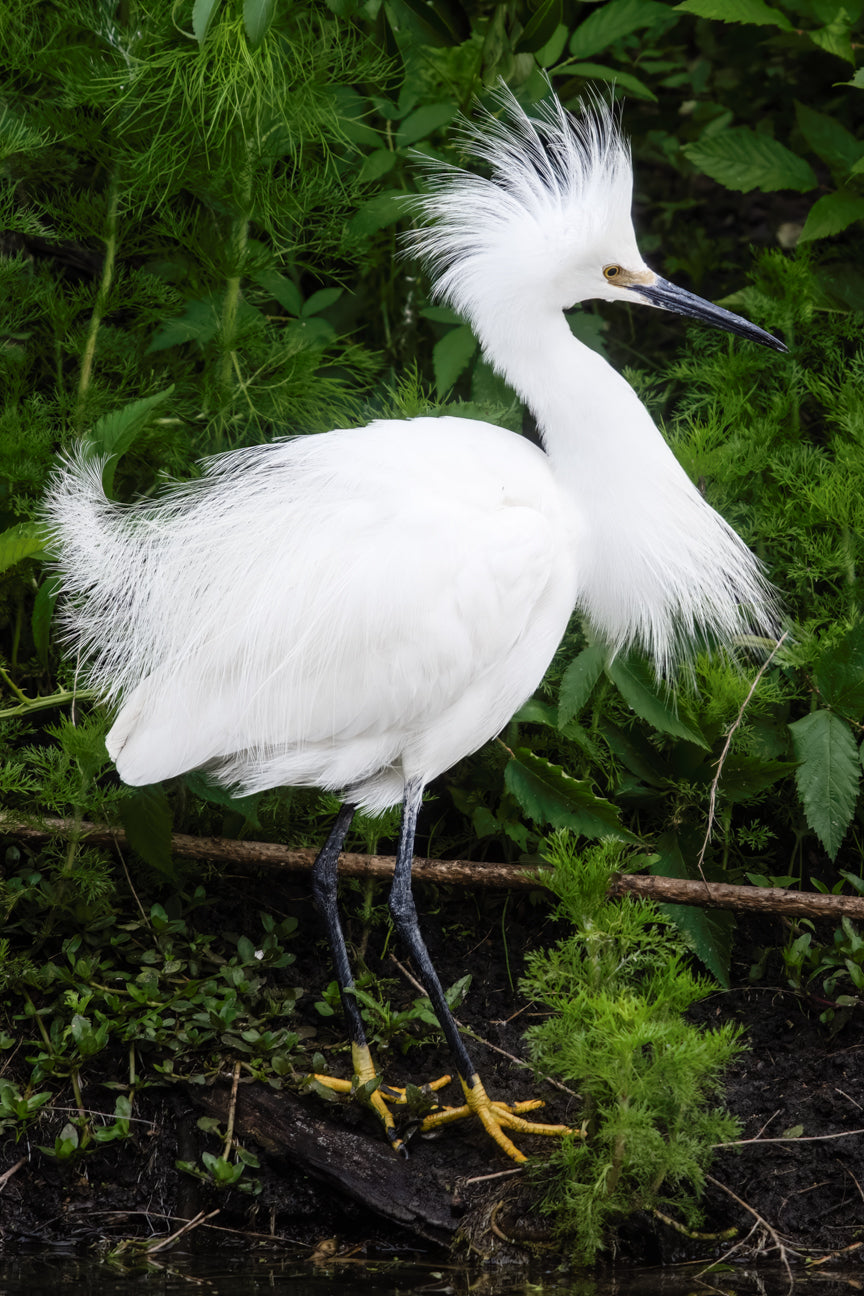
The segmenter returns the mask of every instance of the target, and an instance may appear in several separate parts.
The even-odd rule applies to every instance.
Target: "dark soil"
[[[243,1147],[260,1156],[260,1195],[221,1192],[175,1169],[177,1160],[200,1162],[201,1151],[221,1152],[221,1140],[197,1127],[199,1117],[218,1115],[224,1128],[230,1108],[230,1062],[223,1080],[210,1088],[178,1085],[139,1088],[135,1138],[98,1148],[66,1172],[36,1146],[51,1144],[68,1114],[54,1111],[28,1141],[0,1143],[0,1237],[6,1244],[24,1242],[117,1245],[121,1240],[169,1233],[199,1212],[217,1212],[196,1234],[207,1248],[221,1241],[243,1247],[271,1242],[309,1256],[341,1252],[432,1256],[455,1243],[469,1258],[508,1259],[556,1251],[531,1180],[500,1156],[484,1133],[462,1122],[432,1139],[411,1138],[409,1160],[396,1158],[361,1105],[243,1083],[238,1089],[235,1130]],[[713,994],[694,1014],[707,1026],[730,1018],[746,1027],[747,1048],[729,1075],[726,1103],[743,1121],[743,1146],[718,1152],[705,1201],[705,1232],[738,1229],[733,1240],[693,1240],[653,1217],[638,1215],[624,1222],[612,1248],[620,1262],[663,1263],[716,1256],[738,1244],[737,1259],[779,1258],[782,1245],[793,1265],[805,1256],[836,1256],[853,1263],[864,1250],[864,1136],[847,1132],[864,1128],[864,1040],[856,1019],[832,1035],[818,1020],[819,1007],[784,989],[746,984],[753,947],[781,941],[777,931],[741,933],[733,990]],[[419,901],[430,950],[446,986],[471,970],[474,984],[457,1016],[487,1044],[471,1041],[470,1048],[491,1096],[514,1100],[539,1094],[547,1103],[542,1119],[580,1125],[580,1101],[521,1071],[502,1054],[524,1055],[521,1037],[535,1010],[515,993],[523,951],[556,937],[547,906],[528,897],[477,892],[446,895],[430,887],[420,889]],[[298,1017],[317,1031],[314,1046],[327,1051],[334,1073],[349,1073],[340,1020],[323,1023],[313,1004],[331,976],[325,950],[318,938],[297,944],[298,962],[289,970],[291,983],[305,986]],[[376,1049],[387,1083],[420,1083],[451,1068],[449,1057],[439,1045],[423,1042],[403,1053]],[[244,902],[298,913],[301,932],[318,932],[304,881],[278,889],[265,878],[258,893],[244,880]],[[367,964],[390,979],[391,1000],[404,1007],[418,994],[388,954],[380,961],[371,951],[385,931],[377,927],[368,941]],[[112,1110],[111,1073],[93,1071],[86,1079],[84,1103],[97,1111]],[[542,1139],[516,1139],[526,1152],[543,1156]],[[802,1137],[772,1142],[798,1126]],[[116,1078],[122,1078],[125,1060],[117,1057]],[[362,937],[355,923],[348,937]]]

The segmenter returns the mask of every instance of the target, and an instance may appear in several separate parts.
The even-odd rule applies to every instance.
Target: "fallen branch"
[[[864,898],[636,874],[619,874],[613,878],[609,894],[618,897],[631,893],[657,902],[838,920],[842,915],[864,922]],[[314,849],[289,849],[275,843],[242,841],[175,833],[170,841],[175,856],[243,868],[270,868],[289,872],[310,870],[317,853]],[[544,886],[543,874],[550,872],[550,865],[525,865],[415,857],[413,871],[416,880],[474,888],[534,889]],[[117,848],[127,844],[124,831],[89,822],[47,817],[37,826],[0,812],[0,834],[38,843],[74,832],[91,845]],[[393,877],[395,857],[345,852],[340,857],[340,875],[388,881]]]

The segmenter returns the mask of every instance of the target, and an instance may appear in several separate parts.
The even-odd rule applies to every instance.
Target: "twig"
[[[202,1211],[168,1237],[145,1248],[147,1255],[152,1255],[176,1242],[182,1236],[189,1231],[205,1223],[220,1213],[218,1208],[206,1214]]]
[[[715,1148],[740,1147],[755,1144],[759,1145],[777,1143],[800,1143],[814,1141],[824,1141],[864,1134],[864,1127],[850,1131],[844,1131],[818,1136],[797,1136],[760,1138],[759,1136],[749,1139],[718,1143],[711,1146]]]
[[[677,903],[743,911],[774,913],[837,920],[843,916],[864,922],[864,897],[794,891],[780,888],[744,886],[638,874],[619,874],[612,879],[608,893],[613,897],[632,893],[663,903]],[[310,871],[318,852],[312,849],[289,849],[275,843],[242,841],[177,833],[171,836],[171,851],[179,857],[202,860],[238,868],[260,868],[284,871]],[[538,890],[544,886],[544,875],[552,870],[544,865],[529,866],[454,859],[444,860],[416,857],[412,868],[416,880],[466,887]],[[127,842],[123,830],[82,820],[46,817],[38,825],[0,811],[0,834],[37,842],[73,832],[92,845],[118,849]],[[343,852],[339,862],[340,875],[388,881],[393,877],[395,857]]]
[[[787,1248],[774,1228],[752,1207],[745,1202],[734,1192],[711,1175],[706,1174],[706,1180],[729,1195],[733,1200],[753,1217],[772,1239],[788,1277],[790,1293],[794,1288],[794,1279],[789,1262]]]
[[[226,1136],[221,1159],[227,1163],[234,1135],[238,1088],[241,1071],[241,1064],[238,1060],[234,1066],[231,1091],[230,1095],[227,1128]]]
[[[0,1175],[0,1190],[1,1192],[10,1178],[27,1163],[27,1158],[23,1157],[17,1162]]]
[[[785,630],[760,668],[753,680],[736,718],[729,730],[716,768],[716,772],[711,784],[706,832],[697,861],[697,865],[707,886],[707,881],[702,873],[704,858],[712,833],[716,808],[716,798],[723,766],[728,755],[733,737],[741,723],[746,710],[760,680],[778,651],[788,636],[788,631]]]

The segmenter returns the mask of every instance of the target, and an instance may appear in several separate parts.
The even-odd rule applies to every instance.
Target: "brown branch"
[[[635,874],[617,874],[611,882],[609,894],[616,898],[630,893],[659,902],[837,920],[843,915],[864,922],[864,898],[729,884]],[[240,868],[261,868],[285,871],[309,871],[316,856],[315,849],[287,849],[279,844],[177,834],[171,836],[172,852],[177,856]],[[552,871],[548,865],[524,865],[415,857],[413,872],[417,880],[475,888],[537,889],[545,885],[544,875]],[[47,818],[38,827],[0,812],[0,834],[39,843],[74,830],[91,845],[119,848],[127,842],[124,831],[84,821],[75,824],[69,819]],[[341,875],[390,881],[394,872],[395,857],[344,852],[340,857]]]

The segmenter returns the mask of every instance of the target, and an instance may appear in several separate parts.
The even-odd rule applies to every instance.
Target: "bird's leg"
[[[450,1121],[473,1114],[479,1119],[489,1134],[507,1155],[520,1162],[527,1159],[504,1132],[505,1127],[518,1132],[561,1136],[576,1133],[567,1126],[543,1124],[524,1120],[518,1113],[532,1110],[544,1104],[536,1100],[510,1105],[490,1100],[468,1053],[445,996],[441,983],[422,938],[412,891],[411,875],[417,818],[422,801],[423,783],[418,778],[406,784],[395,872],[389,899],[390,909],[399,934],[415,962],[420,978],[436,1014],[446,1041],[455,1059],[466,1102],[459,1108],[447,1108],[424,1119],[420,1129],[427,1131]]]
[[[379,1085],[378,1077],[367,1040],[359,1006],[353,990],[354,980],[338,909],[338,861],[340,852],[355,812],[355,806],[346,803],[341,808],[327,841],[316,859],[312,872],[312,885],[315,904],[325,923],[344,1014],[347,1023],[351,1045],[354,1080],[348,1081],[324,1075],[313,1076],[318,1083],[338,1093],[352,1094],[360,1090],[381,1121],[392,1147],[402,1155],[407,1155],[403,1142],[397,1133],[387,1102],[406,1103],[405,1091]],[[449,1083],[450,1077],[446,1076],[429,1084],[426,1088],[435,1090]]]

